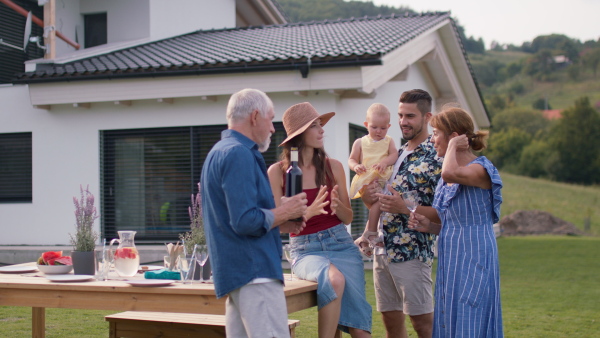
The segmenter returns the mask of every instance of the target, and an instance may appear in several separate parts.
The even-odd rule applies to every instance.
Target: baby
[[[352,181],[350,189],[350,195],[352,199],[361,197],[362,188],[375,180],[378,180],[383,189],[385,182],[392,176],[393,167],[398,157],[398,152],[391,137],[386,134],[390,125],[390,112],[383,104],[375,103],[370,106],[367,111],[366,120],[364,124],[368,131],[368,135],[356,140],[353,145],[351,153],[348,161],[349,168],[356,173]],[[363,236],[372,242],[376,242],[377,236],[377,225],[379,221],[380,213],[380,203],[377,201],[370,207],[367,228]],[[360,244],[361,251],[366,254],[371,251],[367,245]]]

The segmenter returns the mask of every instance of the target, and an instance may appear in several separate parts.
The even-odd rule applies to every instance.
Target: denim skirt
[[[365,290],[364,264],[358,248],[354,245],[353,240],[343,223],[317,233],[293,237],[290,238],[291,249],[292,267],[294,274],[300,278],[318,283],[317,298],[319,310],[337,298],[336,294],[329,280],[329,267],[333,264],[345,277],[345,287],[341,304],[341,313],[337,328],[348,334],[348,328],[356,328],[371,332],[372,316],[372,308],[366,299]]]

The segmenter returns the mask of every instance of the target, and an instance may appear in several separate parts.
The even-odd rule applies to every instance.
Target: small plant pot
[[[95,275],[96,271],[96,259],[94,251],[85,252],[77,251],[72,251],[71,256],[73,264],[73,268],[74,274],[79,275]]]

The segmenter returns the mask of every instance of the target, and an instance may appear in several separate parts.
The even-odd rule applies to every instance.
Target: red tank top
[[[331,215],[332,212],[329,203],[324,209],[328,214],[320,214],[309,219],[304,230],[297,235],[291,233],[290,236],[293,237],[316,233],[323,230],[328,229],[341,223],[341,220],[335,215]],[[310,189],[302,189],[307,195],[307,205],[310,206],[315,200],[319,190],[319,188],[314,188]],[[328,190],[328,194],[325,200],[331,202],[331,187],[335,184],[328,179],[327,182]],[[331,166],[327,158],[326,163],[331,172]],[[283,182],[285,182],[285,171],[283,174]],[[285,194],[285,187],[283,187],[283,191]]]
[[[308,220],[305,228],[302,232],[297,235],[291,233],[290,236],[293,237],[316,233],[323,230],[330,228],[337,225],[341,223],[340,219],[335,215],[331,215],[331,210],[328,204],[324,209],[328,214],[321,214],[314,216]],[[307,194],[307,205],[311,205],[315,200],[319,190],[317,187],[312,189],[306,189],[302,190]],[[325,200],[331,202],[330,195],[331,197],[331,189],[328,189],[329,194],[327,196]]]

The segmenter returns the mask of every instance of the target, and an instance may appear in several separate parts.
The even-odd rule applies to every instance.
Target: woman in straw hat
[[[309,102],[293,105],[283,114],[283,123],[288,136],[281,144],[283,151],[280,162],[275,163],[269,168],[268,173],[276,203],[280,203],[285,184],[284,175],[290,164],[290,147],[297,147],[299,152],[299,165],[303,173],[303,190],[307,195],[306,228],[297,235],[291,235],[290,241],[294,273],[300,278],[317,282],[319,337],[333,337],[338,328],[354,337],[370,337],[372,308],[366,300],[364,272],[362,258],[344,224],[349,224],[352,220],[353,215],[347,190],[345,174],[342,164],[337,160],[328,158],[323,147],[324,125],[336,114],[332,112],[320,115]]]

